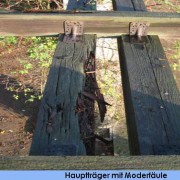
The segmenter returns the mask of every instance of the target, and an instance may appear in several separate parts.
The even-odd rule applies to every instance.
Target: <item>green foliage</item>
[[[42,97],[43,88],[44,88],[47,76],[47,73],[50,67],[53,57],[57,42],[57,38],[49,37],[30,37],[32,38],[28,38],[27,41],[30,45],[28,49],[27,48],[27,53],[30,59],[28,62],[24,63],[24,61],[21,62],[24,68],[20,72],[21,74],[25,74],[29,72],[29,70],[37,68],[42,71],[41,76],[41,92],[35,94],[31,94],[29,97],[28,94],[26,93],[32,93],[31,89],[25,89],[24,92],[25,96],[27,96],[28,98],[26,102],[32,102],[36,99],[39,99],[39,101]],[[34,61],[36,61],[35,65],[31,63],[30,64],[31,60]],[[35,67],[33,66],[38,65]]]
[[[35,69],[38,73],[40,85],[39,83],[38,88],[41,88],[41,90],[37,92],[38,91],[35,92],[33,88],[28,88],[27,86],[32,85],[30,83],[29,85],[24,83],[17,88],[17,87],[9,84],[7,88],[7,90],[14,92],[13,98],[16,100],[19,100],[19,96],[18,93],[23,91],[26,98],[26,102],[32,102],[36,99],[41,99],[46,80],[50,65],[52,61],[57,42],[57,38],[49,37],[28,37],[24,38],[18,37],[1,37],[0,35],[0,45],[3,49],[3,50],[0,54],[2,56],[7,53],[10,54],[10,53],[14,53],[14,49],[16,46],[17,51],[21,50],[21,48],[25,49],[26,53],[26,55],[20,56],[18,60],[19,64],[19,68],[18,66],[10,71],[11,76],[16,75],[16,77],[21,77],[22,80],[27,74],[32,74]],[[20,90],[19,88],[21,86]]]
[[[30,95],[30,96],[26,102],[34,102],[34,101],[37,97],[34,95]]]
[[[169,0],[154,0],[158,3],[165,4],[172,8],[174,10],[178,13],[180,13],[180,6],[176,5],[175,4],[173,1]],[[179,0],[177,0],[177,1],[178,1]]]
[[[13,45],[17,44],[18,40],[17,37],[11,36],[7,37],[0,37],[0,39],[2,46]]]
[[[17,37],[12,36],[10,37],[6,37],[6,40],[8,45],[17,44]]]
[[[13,97],[16,101],[17,100],[19,99],[19,95],[17,94],[18,95],[14,94]]]
[[[23,69],[19,70],[19,74],[23,74],[21,75],[25,74],[28,74],[29,72],[29,70],[33,69],[33,64],[30,63],[24,60],[19,60],[21,65],[23,66]]]
[[[30,58],[38,61],[38,63],[41,68],[46,67],[44,68],[49,68],[50,65],[52,61],[52,57],[57,43],[57,39],[50,37],[49,38],[41,37],[35,38],[37,37],[32,37],[31,40],[32,41],[31,44],[30,48],[28,49],[28,53]]]
[[[115,98],[119,98],[119,96],[116,92],[116,90],[114,84],[117,84],[118,82],[119,81],[115,78],[114,73],[113,71],[106,69],[100,71],[102,71],[102,76],[101,78],[102,80],[98,82],[98,84],[101,90],[101,93],[105,95],[108,95]]]
[[[178,42],[176,42],[175,47],[176,49],[180,50],[180,41]]]
[[[21,11],[21,10],[36,9],[44,10],[53,9],[62,9],[63,7],[62,0],[55,0],[57,1],[53,0],[52,1],[50,0],[1,0],[0,6],[1,6],[7,9],[13,9]]]
[[[180,71],[180,41],[178,42],[176,42],[175,45],[175,49],[176,51],[174,55],[172,55],[172,57],[175,61],[175,63],[173,65],[173,69],[179,71]]]

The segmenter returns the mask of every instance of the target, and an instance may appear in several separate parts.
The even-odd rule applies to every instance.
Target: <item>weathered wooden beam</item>
[[[91,53],[95,53],[95,35],[83,35],[84,43],[66,43],[62,41],[64,36],[63,34],[59,39],[50,70],[45,89],[42,102],[39,113],[37,123],[34,134],[30,152],[30,155],[82,155],[86,155],[86,151],[85,146],[81,138],[79,124],[78,113],[76,113],[77,101],[79,94],[81,93],[84,86],[84,73],[83,66],[85,61],[87,60]]]
[[[156,150],[157,146],[167,145],[167,149],[170,144],[176,145],[179,149],[179,132],[180,124],[178,120],[180,117],[180,94],[177,88],[169,66],[167,64],[167,58],[166,60],[163,50],[157,53],[159,48],[161,48],[161,44],[158,42],[157,37],[149,37],[150,42],[144,46],[131,44],[128,36],[123,36],[119,41],[121,65],[126,108],[127,119],[129,132],[129,136],[132,154],[155,154],[155,150],[157,154],[160,154]],[[168,149],[173,154],[180,153],[180,148],[178,152]],[[154,57],[153,54],[157,54]]]
[[[119,45],[119,51],[123,84],[128,130],[130,148],[131,154],[135,155],[139,154],[141,155],[166,154],[180,154],[180,121],[177,120],[180,119],[180,92],[178,90],[166,57],[161,44],[157,36],[148,36],[148,42],[145,44],[135,44],[131,43],[128,36],[123,36],[118,39]],[[123,7],[124,1],[118,0],[119,6]],[[140,5],[143,1],[139,1]],[[133,2],[132,5],[134,7]]]
[[[83,21],[85,25],[84,28],[84,34],[107,34],[111,35],[114,33],[121,35],[122,34],[129,34],[129,22],[135,22],[139,21],[143,22],[147,22],[151,24],[149,30],[149,35],[153,34],[155,35],[157,34],[163,36],[174,36],[179,37],[180,27],[180,14],[176,13],[169,13],[135,12],[84,12],[74,13],[70,11],[66,13],[0,13],[0,34],[3,36],[9,36],[13,35],[18,36],[28,36],[51,35],[56,35],[64,32],[64,26],[63,24],[65,20],[79,21]]]
[[[178,146],[180,143],[180,92],[178,88],[166,56],[158,36],[149,36],[149,42],[146,47],[147,49],[148,55],[151,61],[151,63],[153,70],[154,75],[156,79],[156,81],[162,101],[162,106],[161,108],[165,109],[168,119],[166,122],[164,119],[164,126],[166,127],[166,131],[168,134],[169,143],[173,143]]]
[[[119,11],[146,11],[146,7],[143,0],[115,0],[115,1],[113,0],[113,4],[115,8]]]
[[[30,155],[64,155],[59,153],[58,152],[58,147],[64,144],[75,145],[77,149],[77,155],[81,155],[86,154],[85,148],[82,141],[80,137],[79,125],[78,116],[75,112],[78,95],[82,90],[84,80],[83,63],[89,55],[88,53],[95,51],[95,42],[94,35],[86,35],[84,38],[84,43],[64,43],[61,38],[58,43],[51,68],[49,74],[45,89],[41,107],[39,113],[36,127],[31,148]],[[55,114],[52,121],[52,132],[48,135],[47,128],[48,120],[53,113]],[[54,148],[54,154],[52,153]]]
[[[144,1],[145,0],[131,0],[134,8],[134,11],[146,11],[146,7]]]
[[[104,170],[108,169],[109,170],[131,169],[160,170],[179,170],[180,168],[180,156],[134,156],[128,157],[122,156],[118,157],[106,156],[101,157],[93,156],[89,157],[85,156],[73,157],[42,157],[36,156],[38,157],[29,156],[31,157],[1,157],[0,160],[0,169],[3,170],[73,170],[92,170],[97,169]]]
[[[115,9],[118,9],[118,11],[134,11],[134,7],[131,0],[117,0],[115,1],[113,0],[113,4]]]

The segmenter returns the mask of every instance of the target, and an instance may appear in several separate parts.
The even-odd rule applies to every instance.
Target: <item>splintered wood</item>
[[[78,155],[94,155],[96,139],[99,139],[105,143],[110,143],[102,137],[94,133],[95,131],[94,120],[95,122],[94,113],[94,101],[97,101],[102,122],[106,112],[106,105],[109,105],[104,99],[97,84],[95,72],[96,72],[95,51],[96,45],[95,43],[96,35],[82,35],[83,41],[74,43],[75,42],[67,43],[62,41],[64,37],[63,34],[59,39],[46,85],[42,102],[34,135],[30,153],[32,155],[71,155],[69,156]],[[71,1],[74,6],[79,5],[80,1]],[[72,6],[67,7],[71,10]]]
[[[58,43],[53,60],[46,85],[37,123],[35,131],[30,154],[33,155],[60,155],[62,152],[62,155],[85,155],[86,153],[85,147],[81,138],[79,124],[78,116],[76,111],[77,101],[79,95],[81,94],[84,82],[84,78],[83,65],[84,61],[89,57],[89,53],[95,51],[95,43],[94,36],[88,36],[88,35],[84,37],[84,43],[66,43],[62,42],[63,36],[59,39]],[[76,151],[71,153],[62,151],[68,145],[72,150]]]
[[[80,123],[80,131],[83,139],[86,146],[87,154],[90,155],[94,155],[95,151],[95,148],[96,138],[98,139],[99,136],[95,134],[95,125],[94,108],[95,110],[94,102],[95,100],[98,104],[101,122],[105,121],[104,120],[105,114],[107,110],[105,105],[111,105],[106,102],[105,101],[103,96],[101,93],[97,83],[96,76],[96,70],[95,53],[91,52],[89,57],[84,64],[85,81],[85,85],[81,94],[79,95],[77,103],[77,110]],[[101,139],[105,144],[104,138],[101,137]]]

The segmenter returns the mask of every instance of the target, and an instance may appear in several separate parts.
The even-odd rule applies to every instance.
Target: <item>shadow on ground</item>
[[[25,132],[30,132],[31,134],[34,130],[37,118],[37,114],[39,109],[40,103],[41,103],[40,100],[35,99],[34,102],[26,102],[27,99],[22,91],[18,93],[19,99],[17,100],[12,96],[16,93],[14,92],[12,92],[6,89],[6,85],[4,84],[0,84],[0,106],[2,106],[5,110],[5,108],[9,111],[14,111],[14,112],[19,114],[22,116],[26,116],[28,119],[24,128]],[[11,80],[16,81],[16,79],[11,78]],[[1,75],[1,77],[3,76],[7,76],[5,75]],[[8,114],[7,115],[8,117]]]

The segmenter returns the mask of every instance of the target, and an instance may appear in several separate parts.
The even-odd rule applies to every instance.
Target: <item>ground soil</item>
[[[23,59],[28,60],[26,52],[27,47],[21,46],[14,46],[9,52],[9,48],[4,48],[0,47],[0,111],[0,156],[15,156],[13,155],[22,156],[26,156],[28,155],[36,122],[40,101],[36,100],[30,104],[26,102],[27,99],[21,91],[18,92],[19,98],[19,100],[14,99],[13,96],[16,92],[12,92],[6,89],[10,86],[19,82],[23,84],[27,84],[36,91],[40,91],[40,85],[38,80],[41,75],[38,69],[34,69],[31,75],[22,76],[18,75],[12,75],[10,72],[13,70],[17,71],[21,69],[21,66],[18,59]],[[116,62],[111,61],[111,66],[106,66],[107,62],[104,60],[102,65],[99,60],[99,64],[96,65],[99,69],[99,77],[101,74],[101,70],[105,68],[107,71],[111,71],[114,79],[119,79],[119,81],[115,82],[115,93],[120,93],[117,99],[113,98],[108,93],[105,96],[106,101],[111,103],[115,105],[113,110],[108,110],[107,121],[112,118],[111,114],[113,113],[113,124],[115,128],[113,133],[121,132],[119,139],[121,146],[116,147],[118,155],[128,155],[128,142],[123,100],[123,94],[121,85],[119,67],[117,66],[118,58]],[[174,61],[172,58],[172,54],[176,52],[173,48],[175,41],[170,39],[162,39],[161,41],[164,47],[166,53],[169,60],[170,65],[173,65]],[[146,0],[146,4],[148,5],[148,10],[153,11],[157,11],[172,12],[177,10],[166,4],[156,5],[152,5],[155,1]],[[180,90],[180,72],[176,71],[172,68],[175,78]],[[175,6],[179,5],[178,1],[170,0]],[[118,123],[118,118],[120,119],[121,123]]]
[[[38,80],[36,79],[40,77],[40,73],[38,69],[33,70],[33,72],[25,75],[20,75],[19,73],[13,74],[11,72],[19,72],[22,68],[19,59],[29,60],[26,51],[26,47],[17,44],[17,45],[3,47],[1,45],[0,52],[0,125],[1,123],[0,130],[0,156],[28,155],[33,133],[35,127],[39,105],[40,105],[40,100],[35,100],[34,102],[28,103],[23,91],[24,86],[28,86],[30,88],[41,86]],[[7,88],[13,88],[13,87],[17,90],[12,92]],[[18,94],[19,98],[17,101],[13,96]],[[34,91],[38,91],[37,87]]]

